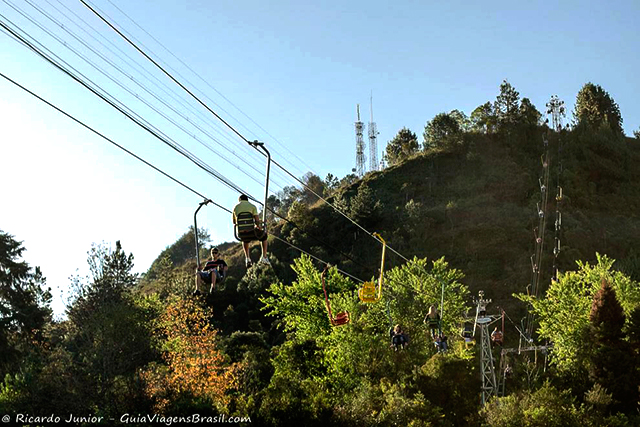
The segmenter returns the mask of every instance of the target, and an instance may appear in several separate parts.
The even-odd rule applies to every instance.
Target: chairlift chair
[[[270,153],[266,148],[264,143],[256,141],[250,142],[248,143],[257,149],[261,149],[266,154],[267,160],[266,164],[265,185],[264,203],[263,207],[262,230],[258,230],[255,218],[250,212],[241,212],[236,217],[236,224],[234,224],[234,234],[236,239],[241,242],[250,242],[260,240],[261,236],[261,233],[267,233],[267,217],[266,219],[270,169],[271,157]]]
[[[372,303],[379,302],[381,298],[381,293],[383,281],[384,267],[386,243],[382,237],[377,233],[373,233],[373,236],[377,237],[383,244],[381,265],[377,289],[373,280],[369,282],[365,282],[362,287],[358,291],[358,295],[361,302],[366,303]]]
[[[322,286],[325,298],[325,303],[328,313],[330,322],[332,326],[340,326],[345,325],[350,322],[350,317],[348,312],[341,312],[337,313],[335,317],[333,317],[328,296],[326,291],[325,282],[326,273],[329,267],[328,264],[323,271],[321,276],[322,280]]]

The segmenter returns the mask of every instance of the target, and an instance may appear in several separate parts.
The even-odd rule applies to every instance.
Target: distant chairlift
[[[328,313],[330,322],[332,326],[340,326],[345,325],[350,322],[350,317],[348,312],[340,312],[334,317],[333,317],[325,285],[325,281],[326,275],[329,265],[327,265],[323,271],[321,276],[322,280],[322,286],[324,293],[325,299],[325,303]]]
[[[377,290],[375,284],[373,280],[370,282],[365,282],[358,292],[359,299],[364,303],[372,303],[379,302],[381,298],[381,293],[383,281],[384,267],[386,243],[382,237],[377,233],[373,233],[373,236],[377,237],[383,244],[381,265],[380,269],[380,273],[378,281],[378,285]]]

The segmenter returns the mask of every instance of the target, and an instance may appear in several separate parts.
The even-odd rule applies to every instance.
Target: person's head
[[[436,309],[434,305],[431,305],[429,309],[429,313],[430,315],[435,314],[436,314]]]
[[[244,194],[242,194],[240,195],[238,200],[241,201],[248,201],[248,196]]]
[[[213,247],[210,252],[212,257],[215,258],[219,256],[219,251],[217,247]]]
[[[401,327],[399,324],[394,327],[394,332],[398,333],[401,332]]]

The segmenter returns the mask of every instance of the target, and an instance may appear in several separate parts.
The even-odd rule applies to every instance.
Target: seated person
[[[493,332],[492,331],[491,338],[492,342],[496,345],[503,345],[503,335],[502,331],[499,331],[497,327],[496,327]]]
[[[441,334],[440,321],[440,316],[437,309],[433,305],[431,305],[428,312],[424,319],[424,323],[428,325],[432,339],[435,341],[437,337]]]
[[[473,326],[470,322],[465,322],[462,332],[462,336],[465,342],[465,348],[469,348],[475,344],[475,342],[473,338]]]
[[[448,349],[448,342],[447,344],[448,339],[446,335],[442,334],[437,338],[437,343],[438,351],[441,352],[446,352]]]
[[[402,330],[401,326],[397,324],[394,328],[390,329],[391,347],[393,347],[396,352],[399,349],[404,349],[408,344],[408,337]]]
[[[250,214],[254,221],[255,226],[254,230],[250,230],[245,233],[239,233],[238,237],[242,240],[242,244],[245,255],[245,262],[247,268],[252,266],[252,262],[249,255],[249,240],[255,239],[261,242],[262,251],[262,255],[259,262],[267,265],[271,265],[267,255],[267,234],[264,229],[260,227],[261,222],[256,206],[248,201],[248,196],[241,194],[239,197],[239,203],[234,207],[232,217],[234,226],[238,226],[238,215],[243,214]],[[244,239],[248,237],[248,241]]]
[[[222,282],[225,278],[228,267],[225,261],[219,257],[220,254],[218,248],[211,248],[211,258],[201,270],[197,271],[196,276],[196,289],[194,293],[196,296],[201,294],[201,289],[203,289],[205,284],[210,284],[210,292],[214,291],[216,284]]]

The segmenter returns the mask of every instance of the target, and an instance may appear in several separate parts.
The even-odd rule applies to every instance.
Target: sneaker
[[[199,290],[195,290],[192,295],[195,297],[197,297],[201,295],[201,292]]]
[[[266,265],[271,266],[271,264],[268,258],[266,257],[262,257],[259,262]]]
[[[248,258],[246,258],[245,263],[246,267],[248,268],[252,266],[252,261]]]

